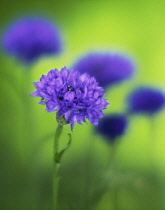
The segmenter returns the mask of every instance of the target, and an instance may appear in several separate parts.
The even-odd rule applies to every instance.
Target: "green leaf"
[[[72,141],[72,137],[70,133],[67,135],[69,135],[69,139],[68,143],[60,152],[56,153],[55,160],[57,163],[60,163],[60,161],[64,153],[70,146]]]

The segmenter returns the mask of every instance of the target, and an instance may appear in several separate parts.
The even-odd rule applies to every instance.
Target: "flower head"
[[[88,118],[91,123],[98,126],[98,120],[104,116],[102,110],[106,108],[108,104],[107,100],[102,98],[104,94],[103,88],[99,86],[94,77],[90,77],[87,73],[81,74],[77,71],[69,72],[65,66],[61,71],[54,69],[48,72],[48,74],[41,77],[40,81],[34,83],[35,88],[36,86],[37,91],[33,92],[31,96],[36,96],[41,97],[41,102],[38,103],[41,104],[46,105],[46,111],[51,112],[58,111],[58,116],[63,115],[66,121],[71,124],[71,128],[73,129],[75,123],[78,122],[80,125],[82,121],[85,122],[85,118]]]
[[[108,141],[113,142],[115,141],[115,139],[123,135],[125,132],[127,128],[128,124],[126,116],[122,114],[114,114],[107,116],[103,119],[100,122],[97,128],[96,127],[96,131],[107,139]]]
[[[165,95],[161,90],[150,87],[140,87],[136,89],[129,95],[128,100],[128,108],[129,112],[134,113],[140,113],[145,114],[152,115],[156,113],[160,110],[165,106]]]
[[[95,77],[100,85],[104,87],[110,86],[119,82],[121,82],[132,77],[134,73],[134,65],[131,59],[130,59],[124,55],[120,54],[102,53],[93,52],[93,53],[88,54],[81,58],[75,63],[74,68],[79,70],[81,73],[88,72],[90,75]]]
[[[61,50],[61,40],[60,35],[58,30],[52,23],[47,20],[42,18],[38,18],[28,17],[29,18],[24,18],[20,20],[19,20],[9,27],[5,34],[4,33],[3,42],[4,48],[8,54],[9,54],[15,57],[25,63],[30,63],[34,61],[40,57],[46,55],[58,54]]]

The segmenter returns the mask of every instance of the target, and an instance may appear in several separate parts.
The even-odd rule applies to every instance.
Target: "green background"
[[[44,111],[44,106],[38,105],[39,98],[33,98],[29,96],[34,89],[32,82],[38,80],[42,74],[46,74],[52,68],[72,67],[77,58],[91,50],[111,50],[128,54],[136,62],[136,74],[133,79],[107,90],[106,97],[111,104],[104,113],[123,112],[127,109],[126,102],[127,94],[135,87],[144,84],[165,89],[165,83],[165,11],[165,1],[124,1],[86,0],[82,1],[64,0],[55,1],[47,0],[12,1],[8,2],[1,0],[0,21],[2,34],[11,21],[25,15],[42,15],[51,19],[57,24],[61,31],[63,40],[63,52],[58,56],[47,58],[42,58],[32,66],[25,67],[7,55],[1,50],[0,87],[0,94],[1,98],[0,105],[1,115],[0,126],[1,130],[0,141],[0,209],[51,209],[51,198],[53,143],[53,133],[57,125],[55,121],[55,113],[48,113]],[[165,209],[164,197],[165,193],[165,141],[165,112],[163,111],[153,119],[140,115],[129,119],[129,128],[117,147],[113,163],[113,169],[110,171],[110,160],[113,148],[103,139],[94,133],[94,127],[89,123],[82,126],[77,123],[72,134],[73,138],[72,145],[63,157],[60,169],[60,185],[59,194],[60,210],[70,209],[89,210],[93,209],[100,210],[128,210]],[[61,140],[61,149],[68,141],[67,133],[71,132],[68,124],[64,129]],[[22,91],[26,93],[25,99],[22,95]]]

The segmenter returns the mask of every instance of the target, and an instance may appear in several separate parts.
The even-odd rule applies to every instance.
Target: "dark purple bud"
[[[42,56],[55,55],[60,53],[62,48],[61,43],[61,36],[56,26],[48,20],[47,20],[43,18],[31,17],[26,17],[28,18],[23,18],[19,20],[18,20],[9,27],[5,33],[3,37],[3,46],[5,50],[8,54],[13,56],[17,58],[19,60],[26,64],[29,64],[38,59]]]
[[[133,113],[138,113],[151,115],[155,114],[159,111],[164,108],[165,104],[165,94],[160,90],[152,87],[148,87],[144,86],[136,89],[129,95],[128,100],[128,112]]]
[[[126,130],[128,126],[128,122],[126,116],[122,114],[113,114],[108,116],[107,116],[101,120],[99,124],[96,128],[97,133],[98,133],[104,137],[110,142],[113,142],[118,138],[125,134]]]
[[[122,54],[115,53],[115,54],[110,53],[92,52],[80,58],[74,65],[74,69],[78,70],[82,73],[88,72],[91,76],[94,76],[99,84],[100,85],[104,87],[111,86],[115,84],[131,78],[134,74],[134,71],[135,67],[133,61],[128,57]],[[85,75],[82,77],[84,81],[85,79]]]

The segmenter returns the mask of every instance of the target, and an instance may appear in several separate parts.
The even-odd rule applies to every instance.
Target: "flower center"
[[[67,88],[68,91],[75,91],[75,90],[72,86],[68,85]]]

